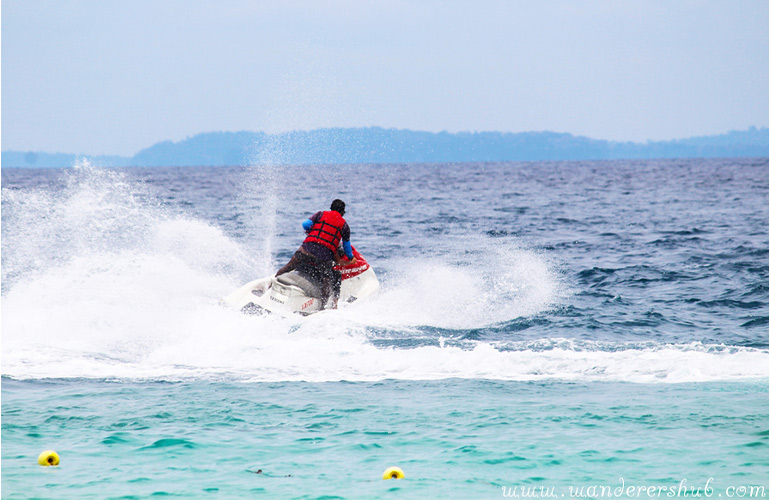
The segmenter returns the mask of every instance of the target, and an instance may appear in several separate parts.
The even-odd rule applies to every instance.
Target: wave
[[[368,341],[366,326],[338,318],[314,318],[298,326],[280,318],[254,318],[226,311],[218,315],[209,312],[188,318],[186,331],[174,329],[163,338],[142,336],[125,339],[108,338],[99,343],[80,340],[42,344],[29,342],[4,347],[4,375],[22,379],[59,378],[78,378],[148,380],[178,380],[195,379],[258,382],[298,381],[373,381],[391,379],[424,380],[453,378],[528,381],[550,380],[571,381],[618,381],[640,383],[672,383],[751,380],[768,378],[768,352],[760,349],[692,344],[682,345],[649,345],[598,343],[576,343],[568,339],[547,339],[525,343],[467,342],[463,345],[447,345],[439,338],[436,345],[411,348],[381,348]],[[209,334],[202,333],[201,322],[210,328]]]

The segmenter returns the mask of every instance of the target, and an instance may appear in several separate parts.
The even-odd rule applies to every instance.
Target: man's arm
[[[310,230],[315,223],[317,223],[320,218],[322,214],[323,213],[319,211],[314,214],[309,218],[302,222],[303,229],[307,232],[310,231]]]
[[[343,248],[348,259],[353,261],[352,247],[350,241],[350,228],[346,222],[342,229],[342,238]]]
[[[348,259],[351,260],[353,259],[352,247],[350,242],[349,240],[347,241],[343,241],[343,248]]]

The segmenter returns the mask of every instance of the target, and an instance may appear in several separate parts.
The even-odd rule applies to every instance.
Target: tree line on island
[[[366,128],[332,128],[271,134],[260,132],[218,132],[202,133],[178,142],[164,141],[138,152],[132,157],[9,151],[2,153],[2,167],[69,167],[84,158],[99,166],[241,166],[265,164],[301,165],[306,164],[419,163],[533,161],[590,160],[715,157],[768,157],[768,128],[752,128],[717,135],[667,141],[650,141],[643,143],[597,140],[565,133],[543,132],[510,133],[490,132],[438,133],[370,127]]]

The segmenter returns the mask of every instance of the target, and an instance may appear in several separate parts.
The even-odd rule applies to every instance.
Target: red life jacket
[[[342,228],[346,222],[342,216],[336,211],[324,211],[318,222],[314,223],[309,232],[304,242],[311,242],[320,244],[331,250],[332,252],[336,252],[342,236]]]

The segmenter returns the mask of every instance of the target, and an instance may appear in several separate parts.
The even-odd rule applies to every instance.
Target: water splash
[[[245,209],[244,218],[247,229],[257,236],[254,242],[256,249],[255,254],[258,265],[259,275],[268,275],[275,267],[275,255],[274,242],[277,229],[277,213],[283,188],[281,169],[279,167],[281,160],[281,150],[275,142],[274,136],[268,136],[266,143],[255,147],[246,154],[250,158],[249,165],[241,177],[239,196]]]

